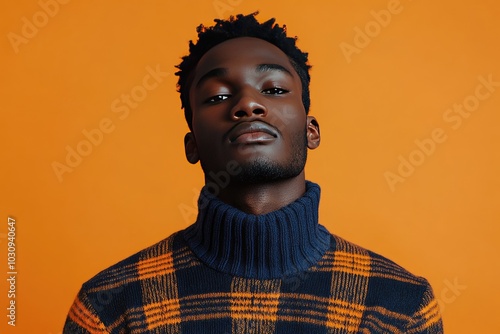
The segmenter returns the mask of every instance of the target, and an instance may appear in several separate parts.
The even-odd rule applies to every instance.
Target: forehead
[[[268,42],[258,38],[250,37],[240,37],[228,40],[215,46],[205,53],[199,61],[194,74],[194,83],[205,73],[216,68],[228,68],[229,70],[233,67],[254,67],[259,64],[278,64],[288,69],[291,73],[295,72],[287,55],[276,46]]]

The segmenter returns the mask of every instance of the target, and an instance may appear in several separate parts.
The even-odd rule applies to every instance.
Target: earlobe
[[[319,124],[315,118],[315,117],[311,116],[307,116],[307,144],[309,149],[314,149],[318,147],[320,143],[320,133]]]
[[[191,132],[190,132],[185,135],[184,140],[185,154],[187,159],[189,163],[194,164],[195,164],[199,161],[199,157],[198,153],[197,146],[194,136]]]

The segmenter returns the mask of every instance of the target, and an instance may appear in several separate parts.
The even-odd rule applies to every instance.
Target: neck
[[[275,211],[293,202],[305,194],[306,188],[304,170],[298,176],[284,180],[255,184],[249,184],[239,183],[232,179],[228,186],[220,190],[218,196],[220,200],[246,213],[260,215]],[[210,181],[206,179],[206,184]]]
[[[197,221],[182,232],[183,236],[190,248],[201,261],[210,267],[223,272],[242,277],[268,279],[288,276],[307,269],[316,263],[323,255],[329,246],[330,234],[324,227],[318,224],[318,210],[320,191],[319,186],[311,182],[305,182],[306,191],[303,195],[291,203],[274,211],[260,215],[248,214],[222,201],[209,192],[206,186],[202,189],[198,203],[199,207]]]

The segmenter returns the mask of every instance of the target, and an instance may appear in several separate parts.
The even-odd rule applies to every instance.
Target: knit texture
[[[200,195],[198,219],[193,225],[101,272],[83,285],[68,314],[63,333],[104,333],[275,334],[392,333],[443,333],[442,324],[437,303],[430,286],[424,278],[415,276],[386,258],[332,235],[318,223],[318,208],[320,189],[316,184],[308,182],[306,193],[296,201],[274,212],[260,216],[246,214],[220,201],[204,189]]]
[[[201,193],[198,202],[199,212],[197,223],[187,228],[183,234],[190,248],[200,260],[212,268],[232,275],[250,278],[267,279],[288,276],[307,269],[319,261],[330,245],[330,233],[322,226],[318,224],[318,209],[320,193],[319,186],[311,182],[306,182],[306,193],[292,204],[267,214],[259,215],[247,214],[221,201],[204,188]]]

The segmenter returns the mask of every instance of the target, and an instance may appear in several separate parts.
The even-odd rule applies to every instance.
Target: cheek
[[[202,148],[206,151],[212,152],[217,149],[217,147],[221,146],[222,142],[223,134],[222,130],[217,129],[212,126],[204,124],[198,127],[195,131],[195,137],[198,144],[198,147]]]
[[[291,111],[281,114],[279,120],[275,123],[282,132],[283,136],[290,138],[293,138],[300,134],[301,136],[305,132],[307,125],[307,121],[304,109]]]
[[[199,151],[200,157],[208,157],[213,156],[217,151],[217,147],[220,146],[220,138],[222,138],[223,132],[221,128],[217,126],[220,122],[217,122],[212,119],[205,119],[201,117],[193,120],[193,133],[197,143],[197,146]]]
[[[305,127],[306,121],[306,112],[301,100],[297,97],[288,99],[288,101],[276,101],[268,107],[268,118],[271,122],[273,124],[278,127],[284,131],[290,127],[294,128]]]

